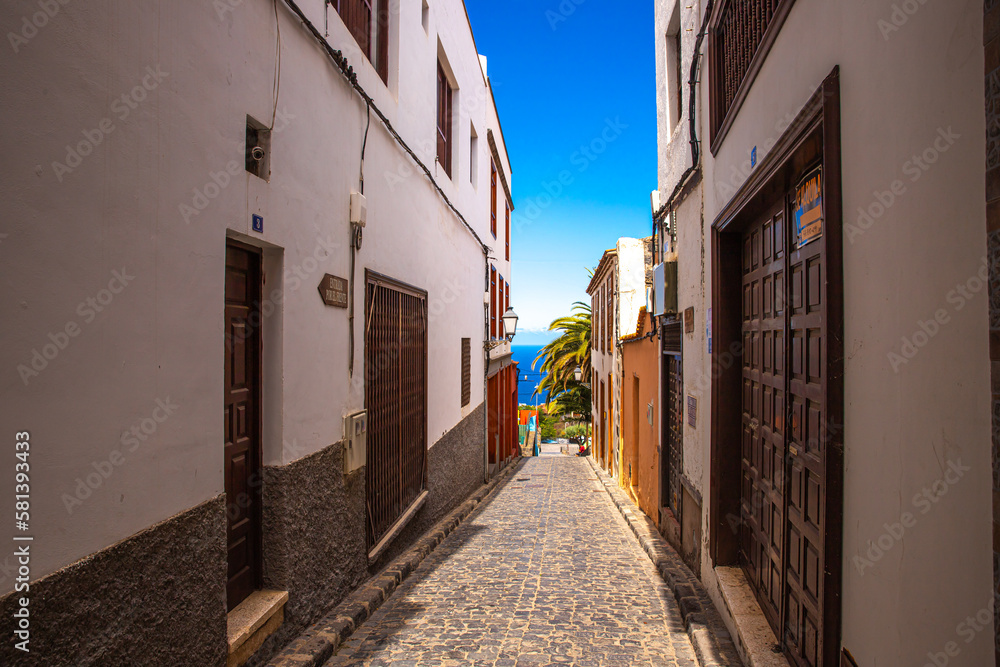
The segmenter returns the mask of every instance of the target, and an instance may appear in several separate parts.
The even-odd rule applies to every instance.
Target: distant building
[[[593,436],[592,455],[609,474],[619,479],[623,464],[622,429],[622,379],[621,336],[623,332],[633,333],[640,309],[645,306],[647,297],[646,280],[647,249],[649,241],[621,237],[614,248],[604,253],[586,290],[592,300],[591,364],[592,368],[591,391],[593,410]]]
[[[511,169],[486,69],[461,0],[422,2],[290,0],[180,0],[160,3],[62,3],[45,26],[0,56],[7,92],[2,99],[5,157],[0,186],[7,213],[1,250],[6,299],[0,326],[6,371],[1,422],[7,434],[30,431],[31,503],[31,646],[48,664],[215,665],[263,662],[375,572],[515,455],[516,380],[501,318],[512,300],[510,251]],[[13,591],[17,566],[9,539],[0,557],[0,593]],[[25,3],[5,3],[3,24],[20,26]],[[30,658],[3,642],[0,664],[22,665]],[[0,598],[1,614],[10,620],[19,595]],[[14,474],[0,479],[2,497],[14,498]]]

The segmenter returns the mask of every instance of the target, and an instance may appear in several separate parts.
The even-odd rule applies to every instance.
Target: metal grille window
[[[723,0],[717,4],[712,18],[709,48],[711,72],[711,108],[712,150],[716,150],[744,99],[794,1],[790,0]]]
[[[666,447],[664,453],[665,458],[663,488],[663,501],[675,514],[679,516],[681,489],[683,414],[683,384],[681,355],[667,355],[664,359],[665,372],[664,385],[667,412],[664,426]]]
[[[471,401],[471,338],[462,338],[461,345],[461,403],[462,407],[468,406]]]
[[[427,456],[427,337],[426,292],[368,271],[366,283],[365,356],[365,392],[368,423],[366,470],[367,531],[368,545],[373,546],[392,531],[394,525],[420,496],[425,486]]]
[[[385,5],[386,0],[329,0],[357,42],[362,52],[375,67],[383,83],[388,81],[388,12]]]

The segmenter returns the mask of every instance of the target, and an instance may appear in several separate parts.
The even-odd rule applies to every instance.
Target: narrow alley
[[[493,495],[452,533],[346,643],[326,665],[437,665],[460,664],[508,666],[560,664],[589,665],[696,665],[695,656],[675,601],[583,457],[552,456],[526,459]]]

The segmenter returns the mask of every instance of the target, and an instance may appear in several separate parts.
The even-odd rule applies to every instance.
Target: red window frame
[[[497,272],[495,267],[491,267],[490,302],[490,338],[495,340],[497,333]]]
[[[505,312],[503,308],[505,297],[505,281],[501,274],[499,278],[499,289],[498,312],[499,316],[498,321],[498,326],[499,338],[505,338],[505,329],[502,317],[503,312]]]
[[[389,13],[386,8],[386,0],[331,0],[331,2],[366,57],[374,66],[380,78],[386,83],[388,78],[388,19]],[[373,41],[375,47],[373,52],[372,45]]]
[[[505,241],[506,247],[505,254],[505,258],[508,262],[510,259],[510,207],[509,203],[505,202]]]
[[[491,157],[491,186],[490,190],[491,194],[491,233],[495,239],[497,236],[497,172],[495,162]]]
[[[453,90],[440,60],[438,66],[437,95],[437,158],[448,177],[452,176],[452,127],[453,105]]]

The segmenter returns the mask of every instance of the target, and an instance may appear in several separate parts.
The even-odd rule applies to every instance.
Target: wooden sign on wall
[[[348,308],[348,300],[349,280],[328,274],[325,274],[318,288],[325,305],[334,307],[343,308]]]
[[[684,312],[684,329],[686,334],[694,333],[695,326],[694,317],[694,307],[688,307]]]

